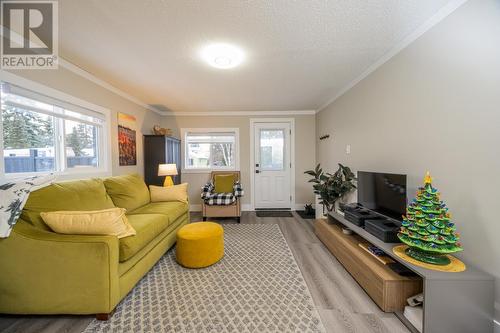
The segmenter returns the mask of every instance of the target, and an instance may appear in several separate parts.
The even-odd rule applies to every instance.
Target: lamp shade
[[[171,176],[178,175],[176,164],[159,164],[158,171],[158,176]]]

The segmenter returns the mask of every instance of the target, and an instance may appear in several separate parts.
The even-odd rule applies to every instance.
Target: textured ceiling
[[[62,57],[146,103],[177,112],[200,111],[235,111],[314,110],[334,96],[382,56],[447,4],[449,0],[314,0],[272,0],[248,1],[226,0],[195,1],[187,0],[60,0],[60,53]],[[246,62],[235,70],[219,70],[208,67],[198,56],[200,48],[210,42],[225,42],[237,44],[247,52]]]

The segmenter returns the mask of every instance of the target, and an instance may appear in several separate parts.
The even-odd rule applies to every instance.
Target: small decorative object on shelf
[[[459,235],[456,231],[456,226],[451,220],[451,216],[445,204],[440,199],[440,194],[436,188],[432,187],[432,179],[428,171],[424,179],[424,187],[420,187],[417,192],[416,196],[407,208],[407,214],[403,218],[402,226],[398,234],[399,239],[404,243],[409,246],[405,251],[408,256],[419,261],[436,265],[448,265],[451,261],[447,254],[458,252],[463,250],[459,242]]]
[[[153,128],[153,134],[156,135],[172,136],[172,130],[168,128],[162,128],[158,125],[155,125]]]

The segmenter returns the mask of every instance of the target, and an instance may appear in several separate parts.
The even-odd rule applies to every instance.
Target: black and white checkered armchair
[[[236,217],[238,222],[240,222],[241,214],[241,208],[240,199],[244,194],[244,192],[240,182],[240,171],[213,171],[211,174],[211,179],[202,189],[201,197],[202,199],[202,207],[203,219],[205,222],[208,218],[215,217]],[[233,174],[235,179],[232,193],[216,193],[214,183],[215,176],[220,175],[230,175]]]

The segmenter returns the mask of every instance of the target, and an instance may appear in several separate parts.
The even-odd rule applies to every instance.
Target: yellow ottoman
[[[211,222],[198,222],[188,224],[180,228],[177,233],[176,257],[178,263],[183,266],[189,268],[200,268],[209,266],[219,261],[224,256],[224,230],[219,224]]]

